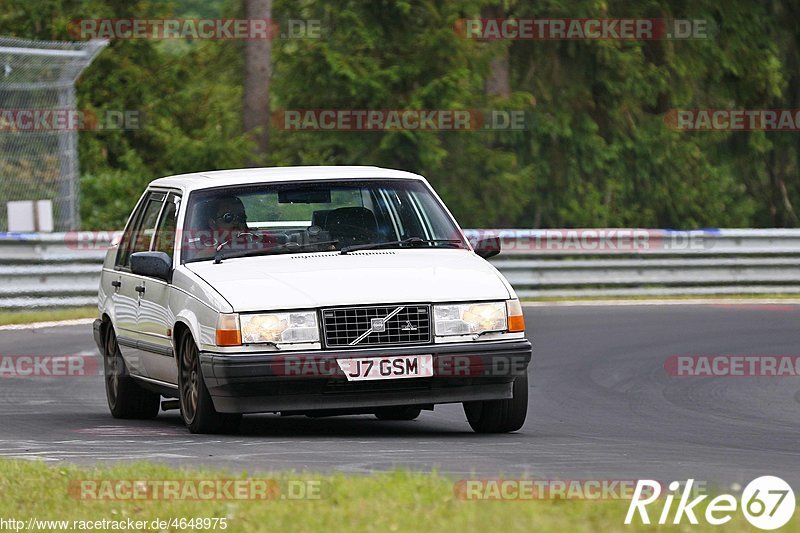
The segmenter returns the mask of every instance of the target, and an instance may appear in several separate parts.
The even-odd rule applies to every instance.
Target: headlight
[[[312,312],[294,312],[244,315],[240,315],[242,339],[242,343],[306,343],[319,341],[319,332],[316,313]]]
[[[439,336],[466,335],[474,335],[496,331],[507,331],[507,325],[506,302],[490,302],[488,303],[438,305],[434,306],[435,334]]]

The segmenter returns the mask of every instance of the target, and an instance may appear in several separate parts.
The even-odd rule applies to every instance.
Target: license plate
[[[338,359],[337,362],[340,368],[344,373],[348,381],[359,381],[427,377],[433,377],[433,368],[432,355],[414,355],[409,356],[375,357],[356,359]]]

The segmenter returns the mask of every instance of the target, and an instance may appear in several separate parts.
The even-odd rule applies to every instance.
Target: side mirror
[[[160,279],[165,281],[169,281],[172,269],[172,260],[166,253],[158,251],[149,251],[147,252],[138,252],[131,254],[130,260],[132,273],[135,274]]]
[[[498,255],[501,250],[501,243],[500,238],[495,236],[496,237],[489,237],[478,240],[474,246],[475,253],[485,259]]]

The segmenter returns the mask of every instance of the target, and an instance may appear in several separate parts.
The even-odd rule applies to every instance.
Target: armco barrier
[[[656,295],[787,294],[800,293],[800,229],[746,229],[686,231],[625,229],[543,230],[466,230],[467,235],[473,242],[483,237],[498,236],[502,244],[502,254],[490,260],[509,280],[522,298]],[[116,232],[75,232],[47,234],[0,234],[0,308],[66,307],[95,304],[100,267],[105,250]]]

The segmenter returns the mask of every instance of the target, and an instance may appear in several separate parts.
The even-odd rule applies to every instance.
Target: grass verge
[[[21,324],[85,318],[92,318],[97,316],[97,307],[78,307],[75,308],[31,310],[11,311],[0,310],[0,325],[6,325]]]
[[[193,519],[225,519],[228,531],[533,531],[585,531],[674,530],[672,526],[623,525],[628,503],[624,500],[600,501],[570,500],[499,501],[464,501],[454,494],[454,480],[437,474],[398,472],[365,476],[347,476],[339,474],[328,476],[287,472],[271,475],[255,475],[253,479],[277,481],[284,496],[289,485],[310,487],[310,482],[318,483],[320,497],[316,499],[297,499],[277,497],[267,500],[166,501],[159,499],[124,501],[114,500],[92,501],[80,497],[74,487],[84,480],[215,480],[248,479],[247,472],[236,475],[220,471],[198,470],[178,470],[148,463],[129,464],[110,467],[85,468],[62,464],[50,466],[40,462],[0,460],[0,518],[26,521],[30,519],[68,521],[70,529],[79,529],[73,521],[130,520],[147,522],[146,530],[153,530],[152,520]],[[724,526],[725,531],[748,530],[748,524],[737,512],[732,521]],[[703,531],[720,530],[704,524],[701,516],[701,526],[690,526],[685,520],[679,530]],[[187,531],[177,525],[158,528],[167,531]],[[651,513],[656,520],[663,504],[663,499]],[[213,531],[212,526],[192,530]],[[41,529],[59,530],[53,525]],[[102,529],[114,529],[108,523]]]

